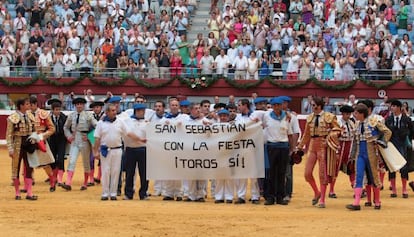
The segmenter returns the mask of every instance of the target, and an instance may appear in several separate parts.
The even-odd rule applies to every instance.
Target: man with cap
[[[349,180],[352,188],[355,184],[355,161],[351,160],[350,157],[352,142],[354,138],[355,128],[355,119],[351,116],[354,111],[353,107],[347,105],[343,105],[340,109],[342,116],[340,120],[339,119],[339,123],[341,130],[341,134],[339,138],[340,143],[339,154],[338,171],[341,170],[349,176]],[[329,196],[331,198],[337,198],[334,189],[335,181],[334,179],[332,183],[331,181]]]
[[[100,161],[99,159],[98,166],[98,175],[96,179],[94,175],[95,165],[95,159],[92,152],[90,159],[90,164],[91,170],[89,174],[89,181],[87,185],[88,186],[94,186],[95,182],[99,184],[102,175],[101,170]],[[94,101],[89,105],[89,109],[93,110],[92,111],[92,114],[96,121],[100,121],[102,117],[104,114],[103,108],[104,104],[104,102],[100,101]],[[94,133],[94,129],[92,129],[88,134],[88,139],[92,134],[92,137]],[[91,143],[93,142],[90,139]],[[92,146],[95,144],[91,144]]]
[[[42,152],[36,151],[39,163],[39,166],[43,168],[49,178],[50,188],[50,192],[55,192],[55,187],[56,181],[54,178],[53,170],[52,169],[51,164],[55,162],[53,155],[50,151],[50,147],[48,145],[47,140],[51,135],[55,133],[55,127],[52,121],[50,116],[50,112],[39,108],[38,105],[38,99],[34,96],[30,96],[30,103],[31,111],[35,118],[35,122],[34,124],[36,132],[40,135],[40,139],[45,141],[46,148],[46,152]]]
[[[412,129],[413,129],[410,117],[409,117],[404,113],[402,113],[401,109],[402,105],[401,101],[394,99],[391,103],[391,109],[392,113],[385,121],[385,125],[392,131],[392,135],[390,139],[392,143],[397,149],[406,160],[407,158],[407,139],[411,138]],[[402,198],[408,198],[407,186],[408,176],[407,164],[400,170],[402,185]],[[389,179],[391,183],[391,187],[392,191],[391,196],[393,198],[397,197],[396,185],[395,180],[396,175],[395,172],[389,172]]]
[[[351,117],[354,110],[351,106],[347,105],[343,105],[339,110],[342,115],[341,119],[338,121],[340,128],[341,135],[339,137],[339,148],[335,161],[336,161],[334,175],[331,180],[329,187],[329,198],[337,198],[335,191],[335,185],[339,170],[341,170],[347,174],[351,183],[351,187],[354,187],[355,181],[355,172],[354,168],[355,162],[350,160],[352,142],[354,138],[355,126],[355,120]]]
[[[122,147],[122,138],[127,132],[126,126],[121,120],[116,117],[117,113],[117,109],[115,105],[109,104],[105,111],[105,117],[97,123],[94,135],[95,141],[93,152],[94,152],[94,157],[101,159],[102,171],[102,189],[101,200],[104,201],[109,199],[113,200],[117,200],[117,190],[121,165]]]
[[[128,132],[126,137],[124,135],[125,155],[125,168],[126,174],[125,195],[124,200],[132,200],[135,191],[134,184],[135,172],[137,165],[140,178],[140,188],[138,193],[141,201],[147,199],[148,181],[146,177],[146,134],[145,130],[148,122],[145,118],[145,114],[146,104],[138,103],[133,106],[134,113],[129,119],[125,119],[124,122]]]
[[[69,143],[70,143],[69,162],[67,174],[67,179],[66,183],[62,186],[65,190],[70,191],[72,190],[72,181],[74,173],[77,160],[80,152],[81,153],[83,162],[84,170],[84,181],[81,190],[86,190],[89,176],[90,168],[90,161],[91,145],[88,140],[87,135],[92,128],[96,127],[97,122],[92,115],[92,114],[85,111],[86,99],[79,97],[73,100],[76,110],[69,115],[65,123],[64,128],[64,133]]]
[[[64,156],[65,158],[67,140],[64,134],[64,125],[66,121],[67,117],[62,111],[61,113],[62,106],[62,102],[57,99],[50,99],[46,104],[51,105],[52,113],[50,115],[55,127],[55,133],[50,136],[48,140],[51,151],[55,159],[55,163],[51,164],[53,171],[54,180],[57,180],[57,185],[60,186],[63,184],[63,176],[65,171],[64,164]]]
[[[114,104],[117,110],[117,114],[120,114],[121,112],[120,101],[121,103],[122,97],[118,96],[113,96],[109,98],[106,102],[106,103],[113,104]]]
[[[286,187],[285,189],[286,181],[285,183],[286,168],[289,161],[289,152],[292,141],[291,137],[293,133],[290,123],[290,114],[282,109],[283,99],[280,97],[275,97],[270,100],[273,111],[267,111],[263,118],[263,123],[264,133],[267,145],[267,149],[269,164],[269,168],[267,173],[268,187],[265,198],[265,205],[273,205],[274,203],[282,205],[287,205],[289,201],[284,200]]]
[[[15,191],[15,200],[21,200],[20,191],[20,183],[19,179],[20,167],[21,162],[23,159],[25,171],[24,176],[24,182],[26,187],[27,193],[26,199],[31,200],[37,200],[37,196],[33,195],[32,190],[32,185],[33,181],[32,176],[33,172],[33,168],[29,166],[27,158],[27,152],[24,148],[24,143],[29,136],[34,132],[34,123],[35,119],[32,113],[30,113],[30,103],[29,98],[21,98],[16,101],[16,108],[18,109],[7,118],[7,122],[6,137],[8,153],[11,159],[12,167],[12,174],[11,174]]]
[[[290,147],[290,152],[294,151],[293,150],[296,146],[298,142],[300,135],[301,132],[298,119],[295,112],[290,111],[289,107],[289,103],[292,101],[291,97],[287,96],[280,96],[280,97],[283,101],[282,106],[282,110],[283,110],[289,114],[290,121],[290,125],[292,130],[292,136],[291,134],[292,143]],[[286,190],[284,199],[288,201],[292,198],[293,188],[293,164],[289,161],[287,165],[286,176]]]
[[[234,186],[233,180],[231,179],[218,179],[216,180],[215,193],[215,202],[216,204],[225,202],[229,204],[233,202]],[[217,113],[219,120],[220,123],[229,123],[230,119],[230,112],[226,109],[222,109],[217,112]]]
[[[188,100],[183,100],[179,102],[180,108],[180,112],[183,114],[188,114],[190,113],[189,109],[189,105],[192,103]]]
[[[326,138],[331,131],[335,129],[339,129],[339,125],[337,121],[337,117],[331,113],[323,111],[324,105],[324,101],[319,97],[314,97],[311,103],[313,111],[307,118],[304,132],[301,140],[297,146],[298,149],[302,151],[306,144],[308,148],[307,154],[308,158],[305,167],[305,179],[310,185],[314,193],[314,196],[312,200],[312,205],[316,205],[319,201],[319,208],[326,208],[325,200],[327,185],[329,181],[327,173],[327,149]],[[319,164],[319,171],[320,191],[313,176],[313,170],[317,161]]]

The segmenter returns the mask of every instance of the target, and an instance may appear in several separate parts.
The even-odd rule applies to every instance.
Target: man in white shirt
[[[293,50],[292,54],[288,55],[289,56],[285,59],[288,63],[286,71],[287,73],[287,80],[296,80],[298,79],[299,65],[299,61],[301,57],[298,55],[298,51],[297,50]]]
[[[80,56],[79,61],[80,67],[80,71],[84,73],[90,73],[92,69],[93,61],[92,56],[89,52],[89,49],[87,48],[85,48],[83,54]]]
[[[102,178],[101,182],[102,186],[102,191],[101,200],[104,201],[109,199],[116,200],[118,183],[121,165],[122,149],[122,136],[128,133],[125,124],[120,119],[116,119],[117,111],[115,104],[108,104],[105,117],[97,123],[94,135],[95,139],[94,150],[94,157],[101,159]]]
[[[72,75],[72,71],[76,70],[75,69],[75,64],[77,63],[77,59],[76,55],[72,52],[72,48],[70,47],[68,47],[66,51],[66,53],[63,57],[63,61],[62,61],[64,65],[64,69],[68,77],[71,77]]]
[[[238,55],[239,56],[234,59],[232,66],[234,68],[235,72],[235,79],[241,80],[242,79],[246,79],[246,72],[248,64],[248,62],[247,57],[244,56],[242,50],[239,50]]]
[[[45,46],[44,48],[43,46],[43,51],[39,56],[38,63],[41,71],[46,74],[50,72],[53,61],[52,54],[49,50],[49,48]]]
[[[228,71],[228,65],[230,64],[229,57],[225,54],[225,50],[221,48],[220,53],[215,59],[214,62],[214,66],[216,69],[216,74],[221,75],[222,75],[225,77],[227,77]]]

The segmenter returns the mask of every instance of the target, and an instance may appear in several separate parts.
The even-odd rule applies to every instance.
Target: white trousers
[[[198,199],[206,197],[205,196],[205,192],[207,184],[207,181],[205,180],[189,180],[188,183],[189,184],[188,188],[188,197],[192,200],[194,201]]]
[[[234,184],[233,180],[229,179],[225,180],[221,179],[217,179],[219,180],[216,180],[215,193],[215,200],[233,200],[234,188]]]
[[[240,198],[246,200],[246,196],[248,179],[236,179],[235,181],[235,185],[237,193],[238,198]],[[251,185],[250,183],[251,193],[251,199],[254,200],[259,200],[260,198],[260,192],[258,184],[257,178],[252,178],[251,180],[250,178]]]
[[[102,176],[101,180],[102,188],[102,197],[109,197],[107,196],[116,197],[117,195],[117,191],[121,165],[122,149],[113,149],[108,152],[107,157],[103,157],[101,154],[101,164]]]
[[[166,196],[174,198],[175,197],[182,197],[182,181],[180,180],[166,180],[162,183],[164,183],[164,189],[165,191],[163,195]]]

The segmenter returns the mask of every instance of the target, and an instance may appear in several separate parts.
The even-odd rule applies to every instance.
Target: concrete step
[[[191,19],[192,24],[199,23],[207,24],[207,22],[209,18],[205,18],[196,16],[195,17]]]

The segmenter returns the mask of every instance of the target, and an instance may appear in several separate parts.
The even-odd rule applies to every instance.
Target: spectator
[[[233,62],[232,65],[233,69],[234,67],[235,73],[234,78],[237,79],[246,79],[246,72],[248,65],[248,61],[244,54],[242,50],[239,50],[238,53],[238,57],[235,57]]]
[[[175,50],[174,49],[173,54],[170,59],[170,72],[172,77],[174,77],[181,76],[182,68],[182,59],[179,53],[179,50]]]
[[[106,56],[106,68],[107,76],[112,77],[116,76],[115,75],[115,73],[119,65],[118,64],[118,56],[115,52],[115,50],[112,46],[111,52]]]
[[[94,75],[102,75],[100,74],[104,71],[106,63],[106,60],[104,56],[101,52],[101,48],[97,47],[99,48],[96,48],[94,53],[93,60],[93,67]]]
[[[64,69],[66,76],[71,77],[74,70],[76,69],[75,66],[77,62],[77,58],[70,47],[68,47],[66,51],[66,54],[64,54],[63,59]]]
[[[38,65],[40,69],[41,72],[47,75],[50,73],[52,65],[53,65],[53,57],[51,52],[50,52],[48,47],[43,47],[43,51],[39,56],[38,61]]]
[[[217,56],[214,61],[214,68],[216,68],[216,73],[217,75],[221,75],[225,77],[227,77],[228,73],[228,67],[230,63],[229,58],[225,53],[225,50],[223,49],[220,50],[220,55]]]
[[[63,57],[63,52],[62,48],[58,47],[55,54],[53,57],[53,75],[56,77],[61,78],[63,75],[64,70]]]
[[[159,74],[158,61],[157,52],[155,51],[151,51],[148,63],[148,78],[154,79],[155,78],[159,78]]]
[[[25,70],[27,74],[28,77],[32,77],[35,76],[35,72],[37,68],[37,61],[39,57],[39,55],[36,51],[36,46],[35,44],[31,44],[30,49],[25,55],[26,66]]]
[[[87,74],[91,73],[93,66],[93,60],[92,56],[89,52],[89,50],[90,49],[86,48],[83,50],[83,54],[82,54],[79,59],[80,71],[86,74]]]

